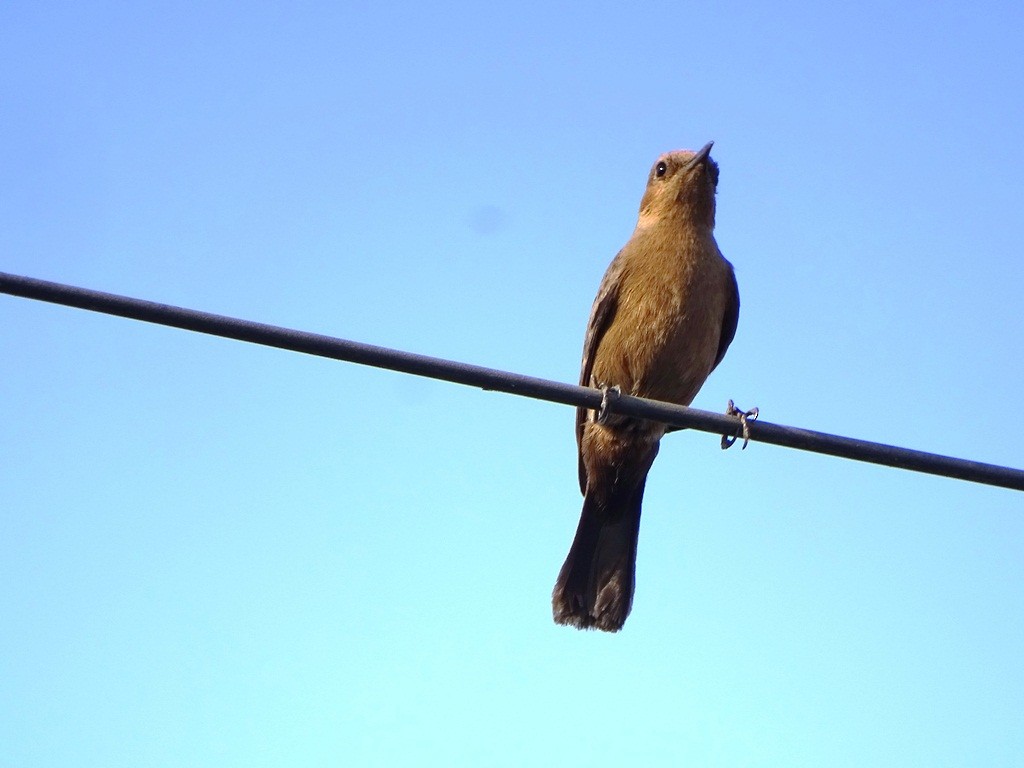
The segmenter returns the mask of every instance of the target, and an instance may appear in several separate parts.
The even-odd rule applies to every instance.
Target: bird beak
[[[705,162],[708,158],[714,142],[710,141],[699,150],[687,165],[684,172],[687,172],[694,169]]]

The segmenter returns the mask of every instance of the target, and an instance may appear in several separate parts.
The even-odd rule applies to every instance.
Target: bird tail
[[[623,488],[612,488],[610,493],[591,484],[585,496],[580,520],[572,546],[559,574],[552,596],[553,616],[556,623],[583,629],[593,628],[613,632],[621,629],[630,611],[634,589],[636,556],[642,501],[646,478],[646,472],[640,474],[638,482]]]

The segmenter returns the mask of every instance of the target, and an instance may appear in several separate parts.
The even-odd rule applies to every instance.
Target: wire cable
[[[436,358],[342,339],[16,275],[0,272],[0,293],[153,323],[322,357],[376,367],[516,395],[595,410],[605,407],[608,412],[661,422],[676,428],[688,428],[735,438],[742,425],[737,417],[626,395],[610,398],[602,391],[459,362]],[[745,436],[754,441],[1005,488],[1024,491],[1024,470],[989,464],[767,422],[747,420]]]

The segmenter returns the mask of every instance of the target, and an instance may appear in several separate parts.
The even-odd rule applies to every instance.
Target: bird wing
[[[740,304],[739,293],[734,271],[730,267],[729,272],[729,293],[727,297],[726,309],[723,318],[718,348],[713,368],[717,366],[724,357],[729,346],[734,338],[737,328]]]
[[[599,345],[614,317],[617,309],[619,290],[621,284],[622,262],[618,257],[611,264],[602,281],[593,305],[585,337],[579,385],[586,387],[591,386],[590,379]],[[581,450],[581,442],[588,409],[579,407],[576,412],[576,433],[578,449],[579,479],[582,493],[586,493],[587,478]]]

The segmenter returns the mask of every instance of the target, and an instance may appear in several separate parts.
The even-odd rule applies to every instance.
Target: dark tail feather
[[[588,489],[574,541],[556,582],[552,598],[554,619],[556,623],[574,626],[580,629],[594,628],[613,632],[621,629],[630,611],[634,588],[636,553],[645,476],[636,487],[609,494],[606,499],[596,490]]]

